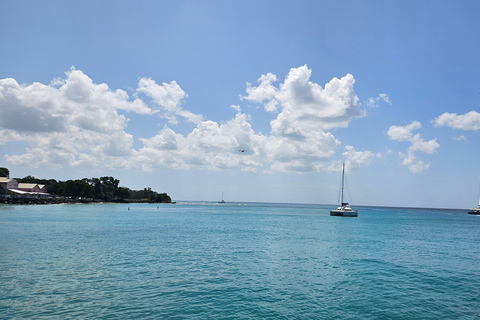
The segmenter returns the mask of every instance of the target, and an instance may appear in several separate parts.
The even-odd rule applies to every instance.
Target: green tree
[[[47,192],[51,194],[62,196],[64,195],[65,185],[64,187],[65,183],[61,181],[59,181],[57,182],[56,180],[52,179],[46,185]]]
[[[129,189],[124,187],[119,187],[117,193],[117,197],[122,200],[128,199],[130,195],[130,191]]]
[[[104,199],[104,195],[101,182],[100,179],[96,178],[92,178],[91,181],[94,187],[94,198],[97,199]]]
[[[110,176],[105,176],[105,177],[86,179],[85,181],[94,187],[94,198],[107,201],[115,200],[124,199],[123,196],[128,193],[119,189],[122,189],[118,187],[120,181]]]
[[[5,177],[9,178],[9,169],[2,167],[0,167],[0,177]]]
[[[94,194],[94,187],[86,182],[85,180],[69,180],[65,182],[65,188],[64,195],[67,196],[72,197],[76,197],[93,198]]]
[[[39,183],[36,181],[40,180],[36,178],[33,176],[29,175],[21,179],[17,179],[18,182],[25,183]]]
[[[158,193],[156,197],[155,202],[162,203],[170,203],[172,198],[165,193]]]
[[[114,178],[110,176],[110,177],[104,176],[106,177],[101,177],[100,179],[104,193],[105,200],[112,200],[116,198],[116,191],[118,188],[119,180]]]
[[[73,197],[78,197],[91,198],[106,201],[114,201],[133,200],[145,202],[166,203],[171,202],[171,198],[165,193],[158,193],[154,191],[149,187],[142,190],[130,190],[129,188],[119,187],[120,181],[110,176],[106,176],[98,178],[85,179],[77,180],[57,181],[53,179],[38,179],[30,175],[16,179],[18,182],[44,184],[48,193],[60,196]]]

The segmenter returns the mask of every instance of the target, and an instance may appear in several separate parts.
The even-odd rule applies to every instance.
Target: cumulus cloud
[[[334,78],[323,87],[310,81],[311,71],[307,66],[290,69],[283,82],[276,87],[277,77],[270,73],[260,76],[256,88],[247,82],[247,95],[240,99],[264,105],[266,112],[277,112],[276,117],[270,122],[271,130],[268,135],[253,131],[250,115],[243,113],[239,105],[229,106],[237,112],[233,118],[222,122],[207,120],[183,107],[188,95],[175,81],[159,84],[150,78],[141,78],[131,97],[123,89],[111,90],[107,84],[97,84],[81,71],[73,68],[67,72],[64,79],[55,79],[48,85],[37,83],[20,85],[13,79],[0,79],[0,144],[23,142],[28,146],[22,153],[4,155],[5,160],[20,166],[44,168],[59,168],[67,166],[90,167],[102,166],[152,171],[158,168],[219,170],[237,168],[247,171],[280,172],[293,172],[300,173],[327,170],[336,157],[342,143],[327,130],[346,127],[353,118],[366,116],[353,89],[355,80],[350,73],[341,78]],[[137,138],[127,132],[128,114],[138,114],[158,117],[169,124],[148,138]],[[370,162],[373,155],[370,151],[357,151],[351,146],[347,146],[343,155],[349,169],[355,169]],[[195,124],[191,131],[180,133],[170,126],[176,126],[182,121]],[[140,147],[134,148],[135,138],[140,142]]]
[[[345,162],[345,169],[348,171],[356,170],[360,168],[361,166],[369,164],[374,156],[374,154],[370,151],[356,151],[353,146],[348,145],[345,147],[346,151],[341,155],[343,155],[346,161]]]
[[[296,172],[300,173],[321,171],[325,166],[334,156],[338,148],[341,144],[330,132],[317,131],[311,133],[302,140],[293,139],[290,137],[271,135],[265,148],[265,158],[272,162],[270,169],[266,170],[267,173],[276,172]]]
[[[438,127],[446,126],[454,129],[471,130],[480,130],[480,113],[475,111],[471,111],[462,115],[458,115],[455,113],[450,113],[446,112],[439,116],[433,120],[434,125]]]
[[[130,100],[126,92],[122,90],[112,90],[105,84],[96,84],[83,72],[72,67],[66,74],[66,79],[56,79],[48,85],[37,83],[29,85],[20,85],[13,79],[0,79],[0,144],[22,141],[30,146],[22,155],[6,155],[5,159],[20,166],[39,167],[54,167],[86,165],[95,166],[101,163],[105,165],[113,164],[118,156],[129,156],[133,140],[132,136],[124,131],[128,119],[118,111],[134,112],[141,114],[151,114],[155,112],[139,99]]]
[[[141,139],[144,145],[135,155],[136,163],[141,164],[143,170],[150,171],[157,167],[168,167],[182,169],[202,168],[216,170],[239,167],[247,171],[255,171],[264,164],[259,160],[265,147],[266,137],[255,133],[248,122],[249,118],[246,114],[238,113],[234,118],[221,125],[213,121],[203,121],[197,124],[196,128],[186,136],[176,133],[167,126],[150,139]],[[238,150],[245,150],[244,153]]]
[[[431,154],[435,152],[439,145],[436,138],[428,141],[425,141],[418,133],[414,135],[411,131],[417,130],[422,128],[421,123],[417,121],[413,121],[411,124],[404,126],[391,126],[387,133],[391,140],[404,141],[409,141],[412,145],[408,149],[406,154],[399,151],[399,155],[403,160],[402,165],[408,166],[409,170],[415,174],[427,169],[430,167],[430,163],[425,163],[421,160],[417,160],[415,153],[420,152]]]
[[[341,172],[343,168],[343,163],[345,163],[345,171],[350,172],[356,170],[365,165],[370,165],[371,160],[376,156],[370,151],[356,151],[353,146],[347,145],[344,152],[342,154],[344,160],[336,160],[331,162],[325,169],[329,172]],[[380,153],[376,155],[379,158]]]
[[[366,104],[368,106],[374,108],[378,107],[380,102],[382,101],[386,103],[391,105],[392,103],[388,95],[384,93],[382,93],[377,97],[376,98],[370,97],[368,100]]]
[[[188,96],[175,81],[168,83],[163,83],[162,85],[158,85],[155,81],[150,78],[143,78],[139,80],[137,92],[145,94],[152,99],[154,103],[158,106],[162,117],[166,118],[171,124],[178,124],[177,116],[185,118],[188,122],[197,123],[203,120],[203,115],[195,114],[187,110],[184,110],[181,106],[183,102]]]
[[[280,108],[280,114],[271,123],[273,133],[277,135],[304,137],[305,132],[347,127],[352,118],[365,116],[365,111],[358,102],[358,98],[354,92],[353,87],[355,80],[350,73],[340,79],[334,78],[323,87],[310,81],[311,71],[306,65],[297,68],[292,68],[278,88],[271,84],[277,79],[275,75],[269,74],[261,76],[259,80],[260,85],[256,87],[247,86],[247,95],[241,98],[251,101],[265,104],[266,111],[276,111]]]
[[[404,126],[391,126],[388,131],[387,133],[390,139],[400,141],[409,141],[413,138],[412,130],[417,130],[422,128],[421,123],[417,121],[413,121],[411,124]]]
[[[339,79],[335,77],[323,87],[310,81],[312,71],[306,65],[290,70],[283,82],[277,86],[273,85],[278,79],[276,75],[270,73],[261,76],[258,80],[259,84],[256,88],[247,82],[246,96],[241,96],[242,99],[257,103],[263,103],[266,111],[273,112],[278,112],[278,116],[270,122],[271,128],[271,135],[268,142],[266,158],[273,161],[272,165],[266,172],[278,171],[287,172],[304,172],[319,171],[325,168],[329,159],[333,157],[341,143],[327,130],[346,127],[353,118],[365,116],[365,111],[361,106],[353,88],[355,80],[350,73]]]
[[[258,80],[259,85],[257,87],[253,87],[248,81],[246,91],[248,96],[240,96],[241,99],[244,99],[258,103],[263,103],[264,101],[268,101],[265,105],[265,110],[269,112],[277,112],[277,104],[279,103],[275,98],[278,92],[278,90],[272,83],[277,81],[277,76],[271,73],[266,74],[268,75],[262,75]]]

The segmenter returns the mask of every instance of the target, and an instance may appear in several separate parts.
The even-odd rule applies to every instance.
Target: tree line
[[[7,177],[8,179],[9,175],[9,169],[2,167],[0,167],[0,177]]]
[[[14,179],[20,183],[32,183],[45,185],[47,192],[53,195],[75,198],[81,198],[111,202],[143,202],[166,203],[171,203],[171,198],[165,193],[158,193],[148,188],[141,190],[134,190],[124,187],[119,187],[120,181],[110,176],[89,179],[87,178],[74,180],[60,181],[53,179],[38,179],[30,175],[23,178]],[[0,177],[9,177],[9,172],[7,168],[0,168]]]

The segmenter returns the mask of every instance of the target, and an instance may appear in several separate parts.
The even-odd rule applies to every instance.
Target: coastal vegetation
[[[2,167],[0,167],[0,177],[7,177],[8,179],[9,175],[9,169]]]
[[[110,176],[106,176],[98,178],[87,178],[74,180],[60,181],[53,179],[39,179],[29,175],[23,178],[15,178],[20,183],[32,183],[45,185],[47,192],[52,195],[72,199],[79,199],[95,201],[112,202],[138,202],[161,203],[171,203],[171,197],[164,193],[158,193],[148,188],[141,190],[132,190],[126,187],[119,187],[120,181]]]

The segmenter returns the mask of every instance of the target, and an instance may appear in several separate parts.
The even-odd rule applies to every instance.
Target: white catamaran
[[[330,213],[331,216],[341,216],[352,217],[356,217],[358,216],[358,212],[357,210],[353,210],[347,202],[344,202],[345,177],[345,163],[343,163],[341,189],[340,206],[334,210],[331,210]]]

